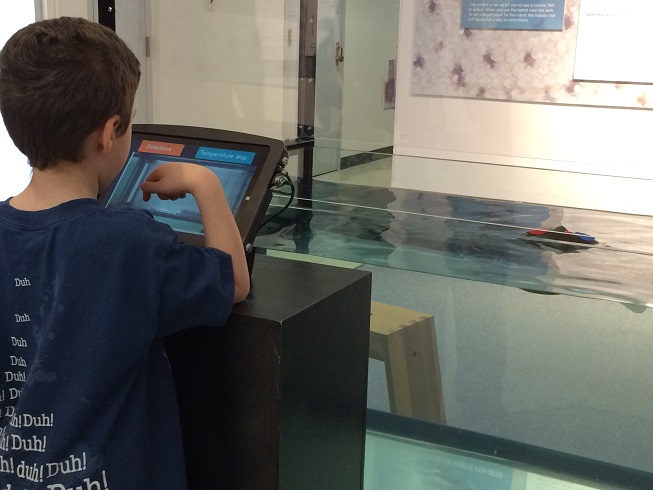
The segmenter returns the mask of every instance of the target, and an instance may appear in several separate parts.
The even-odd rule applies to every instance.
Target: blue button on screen
[[[195,158],[206,160],[229,163],[236,163],[248,165],[251,165],[256,155],[254,152],[238,151],[207,147],[200,147],[196,153]]]

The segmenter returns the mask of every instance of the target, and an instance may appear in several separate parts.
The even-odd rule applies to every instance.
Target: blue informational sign
[[[563,30],[565,0],[534,1],[518,0],[488,1],[483,0],[463,0],[462,6],[461,27],[473,29],[531,30],[558,31]]]
[[[257,153],[251,152],[230,150],[206,147],[200,147],[196,153],[195,158],[200,159],[220,162],[229,163],[235,163],[251,165]]]

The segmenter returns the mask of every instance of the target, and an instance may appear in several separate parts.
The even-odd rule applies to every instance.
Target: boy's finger
[[[139,185],[140,189],[144,192],[150,193],[155,193],[156,191],[156,183],[152,182],[145,181]]]
[[[139,186],[143,194],[143,200],[146,202],[150,200],[152,194],[155,193],[155,187],[152,183],[146,182],[144,182]]]

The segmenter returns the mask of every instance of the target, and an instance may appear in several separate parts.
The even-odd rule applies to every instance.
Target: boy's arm
[[[141,185],[144,200],[148,201],[152,194],[157,194],[160,199],[169,199],[173,200],[185,197],[186,193],[192,194],[198,203],[204,227],[205,239],[206,246],[219,249],[231,255],[233,265],[235,290],[234,299],[235,303],[242,301],[247,297],[250,287],[249,274],[240,234],[228,204],[219,178],[207,168],[192,164],[177,162],[162,164],[154,170]]]

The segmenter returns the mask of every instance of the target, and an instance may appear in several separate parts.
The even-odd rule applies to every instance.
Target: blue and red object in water
[[[550,240],[572,243],[591,245],[599,244],[596,238],[587,234],[579,232],[572,232],[562,226],[558,226],[552,230],[538,229],[534,229],[527,231],[526,236]]]

